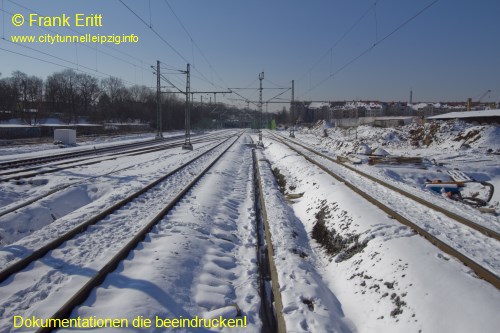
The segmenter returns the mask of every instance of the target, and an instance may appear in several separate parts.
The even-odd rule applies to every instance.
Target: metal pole
[[[186,73],[187,77],[186,82],[186,96],[185,117],[185,142],[182,147],[182,149],[187,150],[193,150],[193,147],[190,141],[190,111],[191,107],[190,98],[190,64],[187,64],[187,69]]]
[[[292,88],[291,105],[290,107],[291,117],[290,136],[291,138],[295,138],[295,133],[294,135],[295,130],[294,109],[294,80],[292,80]]]
[[[156,71],[157,77],[157,133],[156,137],[159,138],[163,138],[162,131],[162,124],[161,103],[161,95],[160,74],[160,61],[157,61],[157,67]]]
[[[263,117],[263,113],[262,93],[262,89],[263,91],[262,85],[262,81],[264,78],[264,72],[261,72],[259,75],[260,84],[259,93],[259,101],[260,117],[259,136],[259,138],[258,145],[263,146],[262,135],[262,125]]]

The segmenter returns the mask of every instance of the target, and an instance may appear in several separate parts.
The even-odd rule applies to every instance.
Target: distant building
[[[385,105],[379,102],[350,101],[344,103],[344,105],[339,105],[334,108],[334,119],[351,118],[366,117],[383,116],[386,108]]]
[[[400,116],[398,117],[379,117],[375,118],[373,122],[373,126],[380,127],[388,128],[390,127],[394,128],[395,127],[402,126],[410,124],[414,121],[414,117],[408,116]]]
[[[337,126],[356,126],[364,124],[374,123],[374,118],[391,117],[392,120],[380,120],[376,126],[385,126],[383,122],[401,123],[402,119],[396,120],[399,117],[417,117],[421,119],[429,117],[438,116],[450,113],[450,111],[466,111],[466,102],[418,102],[414,104],[403,102],[393,102],[385,103],[377,101],[313,102],[300,102],[295,102],[296,117],[300,122],[311,124],[320,120],[325,120],[330,121]],[[483,110],[487,110],[498,106],[493,103],[483,105]]]
[[[452,112],[434,116],[427,117],[427,119],[434,120],[440,120],[459,119],[468,122],[475,122],[483,124],[490,124],[495,123],[500,124],[500,109],[495,109],[493,110],[470,111],[458,112]]]
[[[310,102],[305,108],[303,116],[303,121],[307,123],[311,123],[315,122],[319,120],[326,120],[332,118],[332,109],[330,103],[326,102]]]

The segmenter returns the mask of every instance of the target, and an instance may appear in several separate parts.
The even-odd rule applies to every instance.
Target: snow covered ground
[[[418,236],[410,229],[389,218],[385,213],[363,200],[343,185],[290,150],[274,141],[267,141],[265,152],[273,167],[278,168],[286,181],[286,192],[294,194],[302,194],[300,198],[290,200],[295,213],[304,226],[307,234],[311,235],[320,220],[338,236],[339,248],[330,254],[314,240],[310,239],[311,245],[325,282],[338,299],[346,316],[358,332],[494,332],[500,323],[495,314],[500,308],[500,296],[497,289],[485,282],[477,279],[467,267],[440,251],[424,239]],[[296,141],[327,141],[309,133],[303,135],[299,132]],[[428,212],[423,210],[415,212],[427,220]],[[497,253],[500,247],[496,241],[490,249]],[[323,150],[328,151],[325,147],[318,144]]]
[[[7,161],[13,159],[17,159],[40,156],[52,155],[88,149],[92,147],[100,148],[107,147],[119,144],[125,144],[134,142],[149,141],[154,139],[154,136],[149,133],[144,134],[134,134],[121,136],[105,137],[86,138],[82,140],[78,139],[77,145],[74,147],[70,147],[60,148],[51,143],[41,144],[32,144],[13,146],[0,146],[0,161]],[[183,132],[163,132],[164,138],[182,137]]]
[[[276,141],[264,139],[265,148],[258,153],[281,293],[287,332],[496,332],[500,324],[500,295],[497,289],[474,275],[472,271],[355,194],[344,185]],[[164,332],[164,328],[154,328],[155,318],[218,318],[246,318],[246,328],[221,331],[258,332],[262,329],[256,247],[256,215],[254,199],[251,138],[257,139],[255,134],[244,134],[187,195],[84,303],[73,312],[72,317],[125,318],[130,321],[139,316],[153,319],[152,328],[121,328],[113,331],[146,332]],[[69,184],[67,188],[17,212],[0,216],[0,267],[4,267],[101,209],[159,177],[204,149],[212,148],[215,143],[195,145],[193,153],[179,148],[113,160],[45,175],[43,181],[17,184],[12,181],[0,184],[0,212],[10,205],[39,196],[58,186]],[[296,131],[297,140],[334,157],[357,152],[362,142],[373,149],[381,147],[393,155],[424,157],[424,165],[357,165],[362,171],[413,190],[420,195],[491,226],[499,226],[499,215],[481,213],[476,209],[425,189],[424,179],[449,179],[448,170],[459,169],[475,179],[492,183],[500,190],[499,127],[471,126],[451,121],[441,123],[438,129],[427,126],[423,131],[412,125],[398,130],[360,127],[358,132],[327,128],[329,137],[322,138],[323,128]],[[151,198],[130,206],[108,220],[109,225],[91,227],[89,235],[72,240],[40,262],[0,284],[0,332],[11,332],[13,315],[48,317],[59,307],[71,290],[86,280],[105,260],[109,253],[131,235],[158,206]],[[500,245],[493,241],[484,242],[474,233],[459,233],[465,240],[495,259],[490,264],[496,269]],[[180,184],[193,178],[196,171],[192,170],[179,176],[163,189],[166,200]],[[319,236],[325,230],[334,231],[337,247],[328,249],[321,245]],[[1,159],[11,159],[13,154],[38,151],[42,146],[0,151]],[[413,213],[433,223],[427,212],[413,208]],[[489,203],[489,207],[499,208],[498,190]],[[216,332],[220,329],[195,329],[200,332]],[[189,332],[194,330],[177,328],[176,332]],[[138,137],[125,140],[146,140],[150,138]],[[42,154],[61,152],[48,150]]]
[[[381,148],[393,156],[414,157],[420,157],[424,159],[423,167],[419,168],[412,165],[381,165],[369,166],[364,163],[360,166],[362,170],[386,179],[392,179],[400,183],[423,189],[425,180],[440,179],[444,181],[452,180],[447,172],[451,170],[461,170],[476,181],[485,181],[494,185],[496,189],[490,202],[490,206],[500,209],[500,127],[493,125],[473,125],[460,121],[451,120],[428,123],[423,126],[413,124],[396,128],[376,128],[369,126],[361,126],[356,129],[329,128],[327,124],[318,124],[314,129],[301,129],[296,133],[301,142],[305,142],[332,156],[345,156],[364,151],[368,148],[371,152]],[[328,137],[323,136],[323,129],[327,130]],[[469,195],[467,186],[463,195]],[[363,159],[362,154],[357,156]]]
[[[251,160],[251,150],[247,144],[251,142],[248,137],[240,140],[179,204],[175,209],[158,224],[139,249],[130,254],[128,259],[92,295],[73,315],[84,317],[95,315],[114,318],[125,317],[132,319],[141,315],[147,318],[192,318],[196,316],[210,318],[222,314],[233,317],[240,311],[246,316],[247,324],[245,332],[259,332],[261,325],[259,317],[258,271],[256,266],[255,216],[253,200],[252,164],[240,162]],[[163,328],[150,331],[163,332]]]

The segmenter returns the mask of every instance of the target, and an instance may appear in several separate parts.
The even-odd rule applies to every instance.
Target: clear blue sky
[[[500,0],[440,0],[410,22],[392,34],[395,29],[435,0],[172,0],[168,2],[191,36],[187,34],[164,0],[60,0],[2,0],[0,48],[42,59],[100,76],[112,75],[122,78],[128,85],[137,83],[153,87],[156,82],[149,67],[159,60],[168,68],[185,69],[187,60],[193,65],[192,90],[222,90],[228,87],[258,87],[258,73],[265,71],[264,87],[289,86],[295,80],[295,98],[310,100],[342,100],[363,99],[387,101],[409,101],[409,90],[413,89],[414,101],[465,101],[468,97],[477,98],[489,89],[493,90],[482,101],[500,101]],[[28,44],[24,47],[8,42],[11,35],[22,34],[40,35],[45,33],[70,35],[78,33],[109,34],[137,34],[140,43],[104,46],[65,44],[54,45]],[[51,31],[36,27],[13,27],[10,14],[28,15],[32,13],[53,16],[78,13],[102,15],[103,27],[50,28]],[[4,77],[17,70],[44,78],[62,67],[0,50],[0,71]],[[258,91],[240,89],[239,93],[252,100],[258,100]],[[166,73],[178,87],[185,86],[185,77]],[[280,90],[265,90],[264,101],[278,94]],[[228,95],[217,99],[242,106],[240,102],[226,99],[240,97]],[[375,47],[344,68],[349,63],[377,42]],[[289,100],[290,91],[281,96]],[[159,39],[154,30],[165,40]],[[145,25],[135,14],[144,20]]]

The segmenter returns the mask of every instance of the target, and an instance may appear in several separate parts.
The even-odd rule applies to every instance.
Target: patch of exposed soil
[[[335,261],[339,262],[347,260],[363,250],[367,245],[368,241],[359,242],[359,234],[348,233],[344,236],[340,235],[334,228],[328,225],[332,216],[329,208],[325,201],[322,201],[319,211],[315,214],[316,222],[311,232],[312,238],[316,240],[326,251],[331,256],[337,256]],[[347,212],[341,215],[346,216]]]
[[[277,167],[276,167],[272,169],[272,172],[276,180],[279,187],[280,192],[284,194],[285,194],[286,188],[286,181],[285,177],[280,171]]]

